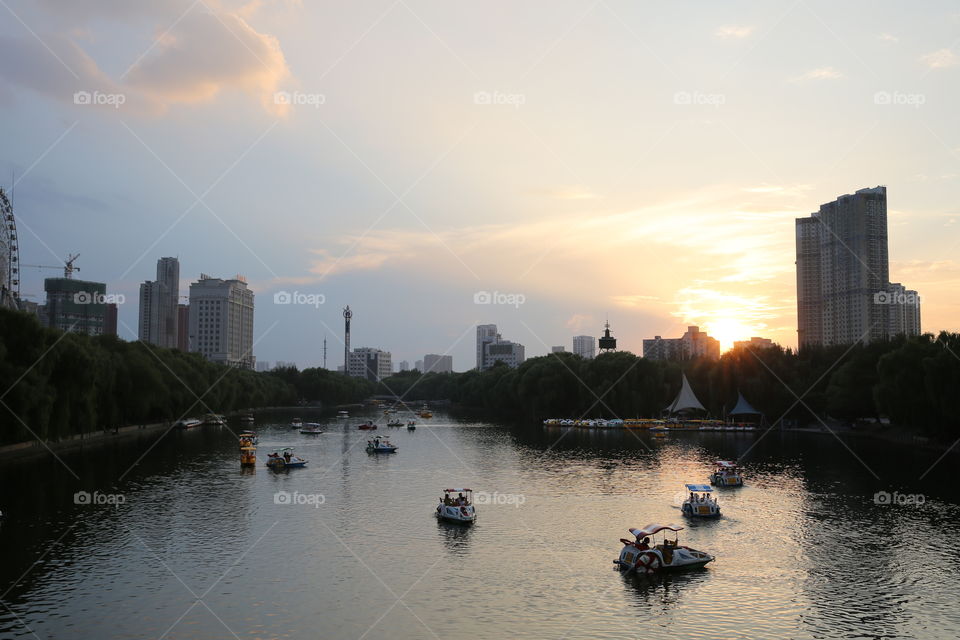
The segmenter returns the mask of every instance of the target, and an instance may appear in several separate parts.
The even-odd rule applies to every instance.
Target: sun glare
[[[721,351],[724,352],[732,348],[735,341],[749,339],[752,335],[756,335],[754,329],[733,318],[722,318],[708,322],[702,329],[720,342]]]

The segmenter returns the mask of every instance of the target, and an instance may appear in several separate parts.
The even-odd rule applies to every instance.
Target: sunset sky
[[[469,3],[375,0],[361,2],[164,0],[0,0],[0,131],[3,137],[0,185],[16,182],[14,202],[23,264],[57,265],[69,252],[80,252],[78,278],[107,282],[108,291],[127,296],[120,312],[122,337],[136,338],[138,283],[153,278],[159,256],[180,256],[183,295],[201,272],[222,277],[244,274],[256,292],[256,358],[317,366],[327,337],[330,369],[342,364],[342,307],[354,309],[353,346],[378,346],[411,363],[426,353],[452,353],[456,371],[474,366],[474,325],[496,322],[504,337],[523,343],[530,358],[579,334],[599,335],[607,316],[622,348],[639,354],[644,337],[675,337],[695,323],[728,346],[753,334],[796,346],[794,218],[815,212],[820,204],[863,187],[888,186],[891,280],[920,291],[924,331],[960,330],[960,126],[960,6],[952,2],[903,3],[819,2],[636,3],[621,0]],[[57,272],[24,268],[22,292],[43,301],[43,279]],[[323,295],[319,306],[273,304],[279,291]],[[480,291],[511,294],[523,304],[474,304]]]

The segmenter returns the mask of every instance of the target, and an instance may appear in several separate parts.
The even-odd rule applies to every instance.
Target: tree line
[[[358,403],[375,394],[396,394],[406,401],[447,400],[460,406],[538,422],[547,417],[659,417],[679,391],[683,372],[711,416],[720,417],[733,408],[739,392],[772,423],[783,419],[807,425],[828,417],[849,421],[889,418],[890,423],[943,439],[960,437],[960,413],[956,404],[960,387],[960,334],[944,332],[850,347],[810,348],[798,353],[778,347],[726,352],[719,360],[699,359],[683,362],[654,362],[627,352],[604,353],[590,360],[565,352],[529,359],[516,369],[499,364],[488,370],[448,374],[403,372],[376,383],[317,368],[284,368],[259,373],[215,364],[196,354],[103,336],[90,337],[42,327],[33,315],[0,309],[0,444],[39,438],[49,440],[123,426],[171,421],[208,412],[222,413],[251,408],[309,403],[324,406]]]
[[[588,360],[567,352],[529,359],[516,369],[498,365],[486,371],[448,374],[404,372],[382,381],[380,393],[395,393],[410,401],[446,399],[459,405],[511,415],[527,420],[541,420],[547,417],[659,417],[680,391],[681,373],[685,373],[696,395],[712,417],[721,417],[734,408],[739,392],[772,423],[782,420],[804,425],[829,417],[849,422],[888,419],[893,424],[936,437],[953,438],[960,436],[960,413],[957,400],[960,389],[960,334],[944,332],[863,345],[808,348],[799,353],[776,346],[760,349],[736,349],[723,354],[719,360],[699,359],[683,362],[650,361],[628,352],[610,352]]]
[[[373,383],[320,369],[257,372],[211,363],[199,354],[153,346],[138,341],[128,342],[113,336],[88,336],[42,327],[33,315],[0,309],[0,444],[38,439],[51,440],[130,425],[169,422],[185,417],[271,406],[287,406],[306,401],[330,405],[359,402],[374,393]]]

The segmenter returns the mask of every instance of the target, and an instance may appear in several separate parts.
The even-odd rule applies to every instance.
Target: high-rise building
[[[257,360],[255,367],[257,372],[266,372],[271,369],[269,361]]]
[[[917,335],[921,334],[920,319],[920,299],[918,293],[913,290],[907,290],[901,283],[890,283],[887,290],[888,295],[886,301],[880,301],[888,305],[888,336],[893,337],[899,335]],[[877,297],[882,299],[882,295]]]
[[[103,334],[117,336],[118,334],[118,307],[117,303],[106,303],[105,308]]]
[[[177,348],[182,351],[186,352],[190,350],[189,337],[189,330],[190,324],[189,320],[190,314],[190,309],[189,305],[183,304],[178,304],[177,313],[178,318],[177,325]]]
[[[249,289],[245,279],[241,276],[226,280],[201,274],[200,279],[190,285],[189,305],[190,309],[189,317],[190,327],[189,338],[191,351],[200,353],[211,361],[252,369],[256,367],[253,353],[254,294]]]
[[[103,283],[80,280],[65,278],[45,278],[44,283],[46,302],[43,317],[47,326],[61,330],[90,335],[101,335],[104,329],[106,285]]]
[[[164,347],[174,348],[178,346],[179,335],[178,326],[179,316],[178,312],[179,290],[179,262],[177,258],[163,257],[157,261],[157,279],[140,284],[140,300],[138,330],[138,338],[142,341]]]
[[[477,325],[476,348],[476,366],[478,370],[484,370],[484,365],[485,349],[486,345],[497,339],[497,326],[494,324]]]
[[[424,373],[432,372],[435,373],[453,373],[452,362],[452,355],[425,354],[423,361]]]
[[[400,372],[405,372],[410,370],[410,365],[408,361],[404,360],[402,360],[399,364],[399,368]]]
[[[596,338],[592,336],[581,335],[573,337],[573,343],[572,347],[573,353],[584,358],[594,358],[596,353]]]
[[[552,346],[551,349],[551,353],[563,353],[565,352],[565,348],[561,345],[562,346]]]
[[[650,339],[643,339],[643,357],[652,360],[687,360],[700,357],[704,357],[716,360],[720,355],[720,348],[719,341],[700,331],[697,326],[688,326],[687,330],[681,338],[665,339],[660,336]]]
[[[919,300],[911,314],[911,323],[891,319],[904,311],[890,304],[886,187],[879,187],[862,189],[820,206],[819,211],[796,221],[796,245],[798,336],[799,346],[853,344],[858,341],[869,342],[890,338],[893,331],[919,320]]]
[[[391,353],[374,348],[363,347],[354,349],[349,353],[349,366],[347,372],[350,376],[364,378],[376,382],[388,377],[392,374],[392,358]]]
[[[178,339],[178,312],[180,267],[178,258],[173,257],[161,257],[157,263],[157,280],[162,286],[160,305],[160,324],[159,329],[160,345],[176,349]]]
[[[423,360],[416,360],[414,365],[414,369],[422,373],[424,368],[423,364],[424,366]]]

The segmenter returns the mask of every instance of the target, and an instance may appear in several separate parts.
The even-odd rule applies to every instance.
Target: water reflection
[[[641,607],[641,613],[646,615],[648,606],[654,605],[663,610],[667,609],[678,604],[685,594],[690,593],[699,585],[710,579],[709,569],[702,568],[688,571],[649,576],[632,572],[620,571],[627,602],[632,605]]]
[[[461,555],[469,552],[471,538],[476,524],[463,524],[450,522],[437,518],[437,527],[438,533],[447,551],[455,555]]]
[[[43,637],[160,637],[194,601],[183,582],[199,594],[224,576],[204,600],[244,637],[358,637],[419,638],[430,634],[416,618],[426,621],[440,637],[649,637],[669,628],[671,637],[738,637],[767,638],[960,636],[960,509],[952,492],[952,465],[946,462],[919,481],[939,453],[899,450],[874,441],[850,441],[857,458],[832,437],[809,434],[676,434],[655,443],[646,434],[501,425],[437,416],[414,431],[390,431],[399,453],[388,456],[367,456],[356,420],[328,423],[325,435],[305,437],[289,427],[290,416],[257,419],[261,452],[291,445],[311,461],[307,467],[278,473],[239,468],[236,438],[230,429],[202,429],[149,436],[63,457],[82,479],[78,482],[53,458],[0,466],[0,506],[9,516],[0,526],[0,592],[10,590],[3,602]],[[682,524],[681,543],[717,556],[704,570],[648,578],[610,570],[627,529],[655,522]],[[724,516],[715,520],[683,519],[674,498],[686,482],[704,482],[715,460],[745,455],[746,487],[717,490]],[[443,486],[470,486],[476,490],[524,497],[521,502],[481,504],[474,527],[438,521],[433,512]],[[232,637],[216,619],[195,608],[167,638]],[[123,493],[126,504],[101,508],[74,504],[73,494],[80,489]],[[877,491],[923,493],[925,505],[909,507],[874,503]],[[277,491],[323,494],[324,503],[312,506],[275,503]],[[0,606],[0,637],[30,633]],[[471,603],[472,615],[450,617],[444,612],[451,594]],[[384,585],[401,595],[416,617],[399,604],[377,623],[394,599]],[[384,607],[356,605],[389,597]]]

